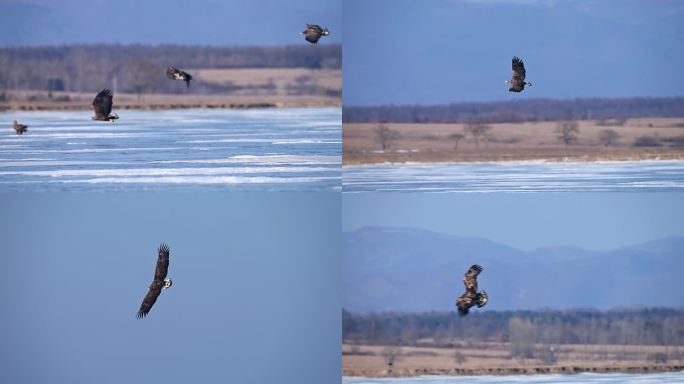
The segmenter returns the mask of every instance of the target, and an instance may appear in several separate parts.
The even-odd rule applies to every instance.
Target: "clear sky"
[[[350,231],[369,225],[408,227],[425,229],[440,233],[483,238],[521,249],[530,250],[547,246],[573,246],[591,250],[607,250],[671,236],[684,236],[684,196],[680,193],[559,193],[513,194],[500,193],[484,194],[359,193],[343,195],[343,231]]]
[[[339,347],[341,341],[339,245],[341,241],[340,193],[96,194],[2,194],[1,199],[0,232],[4,234],[0,243],[0,306],[3,315],[0,328],[0,383],[330,383],[339,381],[340,368]],[[164,291],[146,319],[134,318],[153,276],[159,243],[168,242],[171,251],[169,273],[175,284]]]
[[[316,23],[329,28],[331,34],[319,43],[326,44],[342,42],[342,0],[195,0],[189,1],[167,0],[0,0],[0,13],[3,17],[0,26],[0,46],[46,45],[80,43],[117,43],[227,45],[247,45],[270,46],[303,43],[303,37],[297,34],[304,30],[306,23]]]
[[[684,96],[684,77],[681,70],[684,66],[684,2],[674,0],[427,0],[344,0],[344,105],[415,104],[443,104],[466,101],[512,100],[540,97],[557,98],[659,96]],[[511,77],[511,60],[514,55],[523,58],[532,87],[520,94],[510,93],[504,81]]]

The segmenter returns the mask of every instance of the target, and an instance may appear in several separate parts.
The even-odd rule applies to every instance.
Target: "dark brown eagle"
[[[26,132],[27,132],[28,125],[20,124],[15,120],[13,122],[13,127],[17,135],[20,135]]]
[[[518,57],[513,57],[512,62],[512,79],[504,81],[512,85],[509,89],[510,92],[521,92],[526,86],[529,87],[533,84],[529,82],[525,82],[526,72],[523,61]]]
[[[172,286],[173,282],[170,278],[166,278],[168,270],[170,253],[169,248],[166,244],[161,244],[158,250],[158,258],[153,282],[149,285],[149,290],[143,301],[137,314],[137,318],[143,318],[147,316],[163,289],[166,289]]]
[[[104,89],[98,93],[92,103],[92,107],[95,113],[94,117],[91,118],[94,120],[112,122],[120,117],[116,114],[111,114],[113,103],[113,92],[108,89]]]
[[[484,291],[477,292],[478,285],[477,284],[477,277],[483,268],[478,265],[473,265],[466,273],[463,280],[466,292],[461,296],[457,297],[456,304],[460,316],[465,316],[471,307],[477,305],[478,308],[483,307],[488,302],[488,294]]]
[[[299,34],[305,36],[305,40],[313,44],[316,44],[322,36],[327,36],[330,34],[327,28],[322,28],[318,25],[312,24],[306,24],[306,30]]]
[[[185,72],[174,67],[168,67],[166,73],[168,78],[172,79],[173,80],[178,80],[186,82],[186,87],[189,87],[192,76],[186,72]]]

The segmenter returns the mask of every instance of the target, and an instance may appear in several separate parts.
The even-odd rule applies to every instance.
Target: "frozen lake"
[[[505,376],[425,376],[401,378],[379,378],[381,379],[343,377],[342,384],[387,384],[391,383],[404,384],[459,384],[474,383],[487,384],[494,383],[501,384],[534,383],[538,384],[557,383],[573,383],[636,384],[659,383],[663,384],[684,382],[684,372],[669,372],[668,373],[632,374],[612,373],[608,374],[584,373],[573,375],[527,375]]]
[[[341,183],[341,108],[305,108],[297,109],[202,110],[117,111],[122,118],[113,123],[91,121],[91,111],[10,112],[0,115],[0,164],[0,191],[78,191],[207,190],[340,190]],[[14,133],[10,123],[15,119],[29,126],[28,133],[20,136]]]
[[[387,164],[343,167],[343,192],[434,192],[438,193],[457,192],[551,192],[602,191],[618,192],[627,191],[680,191],[684,189],[684,161],[678,160],[661,161],[595,162],[591,163],[567,162],[560,163],[538,162],[469,163],[433,164]]]

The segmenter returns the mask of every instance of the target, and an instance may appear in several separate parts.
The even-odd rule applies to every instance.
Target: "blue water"
[[[64,191],[219,190],[340,190],[341,183],[341,108],[307,108],[294,109],[206,110],[118,111],[121,119],[113,123],[91,121],[89,111],[66,111],[0,113],[0,191]],[[15,135],[10,123],[15,119],[30,126],[27,134]]]
[[[379,379],[343,377],[342,384],[387,384],[391,383],[406,384],[436,384],[497,383],[506,384],[529,383],[545,384],[550,383],[614,383],[635,384],[658,383],[684,383],[684,372],[655,373],[649,374],[633,374],[611,373],[607,374],[587,373],[572,375],[526,375],[504,376],[425,376],[401,378],[383,378]]]
[[[478,163],[424,164],[390,164],[343,167],[343,192],[434,192],[438,193],[459,192],[581,192],[596,191],[618,192],[629,191],[684,191],[684,161],[678,160],[661,161],[595,162],[590,163],[568,162],[531,162]]]

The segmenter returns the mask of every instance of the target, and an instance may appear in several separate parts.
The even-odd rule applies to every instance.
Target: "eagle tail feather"
[[[485,306],[488,301],[488,296],[486,292],[484,290],[477,294],[477,300],[476,298],[478,308]]]

